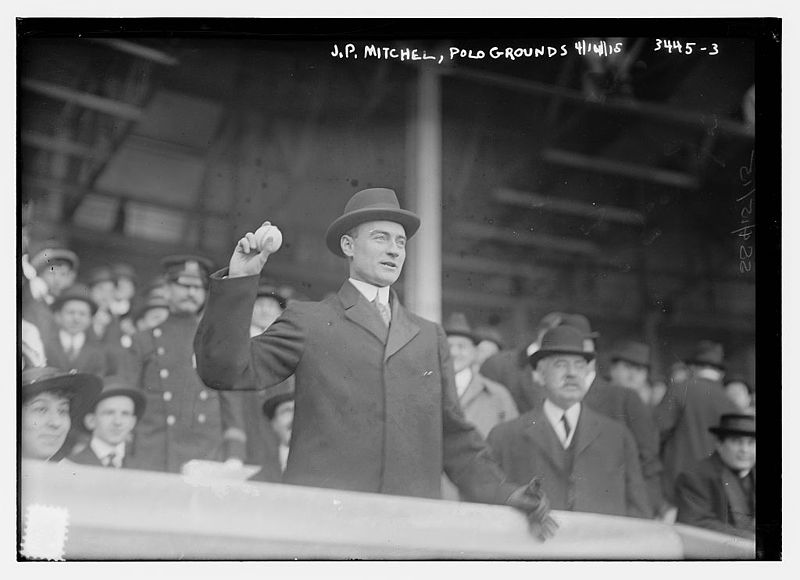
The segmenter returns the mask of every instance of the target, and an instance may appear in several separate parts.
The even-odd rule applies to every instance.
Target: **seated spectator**
[[[756,449],[755,416],[747,414],[726,414],[721,417],[719,424],[709,429],[716,437],[716,450],[712,456],[703,460],[678,476],[676,482],[677,522],[749,538],[755,538],[755,473]]]
[[[476,363],[478,336],[472,331],[464,314],[456,312],[451,315],[444,325],[454,367],[456,389],[463,413],[467,420],[474,425],[482,436],[486,437],[493,427],[500,423],[516,418],[519,414],[513,399],[504,386],[481,376]]]
[[[737,407],[741,412],[745,413],[752,412],[752,399],[751,395],[752,389],[748,381],[743,374],[736,373],[725,377],[724,386],[726,394],[729,398]]]
[[[504,349],[504,342],[502,336],[496,328],[485,326],[480,326],[475,329],[475,334],[478,339],[476,357],[476,363],[478,368],[490,357]]]
[[[104,388],[81,418],[82,426],[92,435],[88,445],[80,451],[69,456],[69,460],[79,464],[117,468],[133,468],[135,458],[131,457],[129,446],[133,430],[139,417],[143,415],[145,408],[145,400],[142,392],[130,388],[120,377],[114,376],[103,379]]]
[[[583,335],[571,326],[560,326],[547,332],[542,339],[541,346],[530,358],[537,381],[544,386],[546,397],[541,409],[532,410],[512,421],[500,424],[491,431],[488,440],[495,456],[510,480],[516,482],[527,482],[534,476],[542,477],[542,486],[554,509],[650,518],[652,515],[633,437],[624,425],[598,413],[581,403],[588,389],[587,374],[594,354],[584,350]]]
[[[90,330],[92,317],[98,308],[87,287],[77,284],[62,292],[53,300],[52,307],[58,331],[55,336],[46,337],[44,341],[45,355],[49,364],[59,368],[72,369],[82,372],[104,376],[116,373],[116,363],[103,343],[98,340]]]
[[[52,367],[39,367],[24,370],[22,374],[21,405],[21,451],[23,459],[52,460],[58,456],[64,445],[73,421],[80,417],[102,389],[102,383],[99,377],[88,374],[69,373]]]

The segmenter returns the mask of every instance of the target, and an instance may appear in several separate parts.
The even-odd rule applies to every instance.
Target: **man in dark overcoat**
[[[749,538],[755,538],[755,463],[756,459],[755,428],[755,416],[748,414],[727,414],[722,416],[719,425],[709,429],[717,437],[716,450],[713,455],[679,475],[676,482],[677,521],[682,523]]]
[[[673,383],[654,412],[654,418],[660,433],[663,491],[668,500],[674,503],[674,490],[676,477],[697,462],[710,456],[715,451],[715,441],[708,429],[718,424],[722,414],[734,414],[738,411],[734,403],[726,396],[722,382],[725,366],[722,344],[704,340],[699,343],[687,362],[691,373],[689,379],[681,383]]]
[[[260,273],[274,247],[275,228],[268,222],[239,240],[227,270],[212,274],[208,306],[194,342],[200,375],[209,386],[218,389],[251,389],[255,385],[275,385],[295,374],[295,412],[291,446],[283,482],[310,486],[438,499],[443,468],[466,499],[491,503],[508,503],[525,511],[531,520],[546,521],[546,498],[529,496],[525,488],[509,484],[479,434],[464,418],[458,403],[449,350],[443,328],[404,309],[391,286],[400,275],[405,259],[406,243],[419,227],[419,217],[401,208],[392,189],[374,188],[357,192],[346,204],[344,213],[331,224],[326,235],[327,246],[335,255],[348,259],[350,276],[337,293],[320,302],[294,302],[261,336],[247,337]]]
[[[240,466],[244,461],[246,440],[241,402],[236,393],[220,393],[207,387],[198,376],[193,348],[193,339],[198,323],[198,314],[205,302],[207,279],[212,264],[204,258],[195,256],[170,256],[161,261],[168,281],[168,299],[171,314],[158,326],[135,334],[127,351],[125,379],[132,387],[140,389],[145,393],[148,412],[137,423],[132,453],[139,467],[145,469],[178,473],[186,462],[193,459],[229,461],[233,466]]]

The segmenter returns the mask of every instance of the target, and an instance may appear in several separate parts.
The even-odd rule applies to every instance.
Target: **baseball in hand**
[[[271,254],[277,251],[282,246],[282,233],[276,226],[264,224],[256,230],[255,235],[257,241],[258,241],[261,251],[265,251]]]

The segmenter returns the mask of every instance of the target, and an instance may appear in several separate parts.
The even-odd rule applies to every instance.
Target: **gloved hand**
[[[553,518],[549,515],[550,509],[549,501],[541,487],[541,481],[538,477],[534,477],[529,484],[516,489],[507,500],[507,504],[525,513],[529,523],[529,529],[532,535],[542,541],[554,536],[559,526]]]

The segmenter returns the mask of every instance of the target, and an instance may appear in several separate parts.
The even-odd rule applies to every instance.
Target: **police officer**
[[[205,302],[208,276],[212,266],[211,261],[197,256],[182,255],[163,258],[162,264],[167,282],[167,300],[170,311],[168,318],[158,326],[138,332],[133,336],[126,363],[129,383],[145,391],[148,412],[136,426],[133,453],[141,468],[179,473],[183,464],[192,459],[224,460],[231,465],[241,465],[245,455],[246,438],[239,393],[226,393],[208,389],[197,375],[193,341],[201,310]]]

